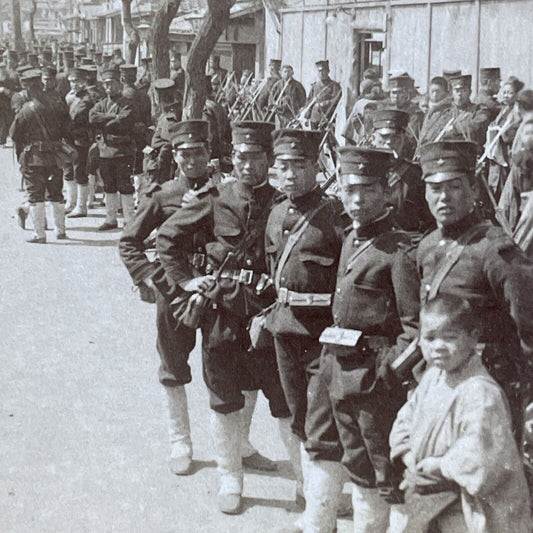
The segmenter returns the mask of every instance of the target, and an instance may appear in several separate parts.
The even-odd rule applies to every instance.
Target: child
[[[435,531],[442,533],[530,533],[529,497],[521,460],[511,430],[510,414],[502,390],[486,371],[476,350],[478,335],[476,319],[468,302],[456,296],[442,294],[430,301],[420,312],[420,343],[428,368],[415,392],[399,412],[390,433],[391,460],[403,460],[406,469],[401,487],[406,490],[406,504],[397,506],[391,513],[390,533]]]

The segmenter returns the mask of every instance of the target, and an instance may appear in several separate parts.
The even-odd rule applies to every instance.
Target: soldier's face
[[[329,69],[328,69],[325,67],[322,67],[318,68],[318,76],[319,80],[323,81],[327,81],[329,77]]]
[[[456,372],[462,369],[470,358],[474,356],[477,340],[477,332],[467,332],[450,323],[449,317],[436,313],[427,313],[421,312],[420,337],[420,343],[423,354],[427,362],[448,373]]]
[[[471,91],[469,87],[453,87],[452,94],[453,102],[455,105],[460,107],[464,105],[469,102],[470,98]]]
[[[429,94],[429,98],[432,103],[437,103],[441,101],[446,97],[448,93],[447,92],[441,85],[437,84],[432,84],[430,87]]]
[[[353,184],[348,182],[344,176],[340,177],[340,197],[346,211],[355,223],[359,226],[364,226],[370,223],[385,212],[386,200],[386,192],[384,184],[378,181],[371,184]]]
[[[49,91],[54,89],[56,85],[56,83],[55,78],[44,76],[42,77],[42,82],[43,88],[45,91]]]
[[[121,85],[119,81],[115,79],[109,79],[103,81],[103,86],[105,91],[108,96],[112,97],[116,96],[121,93]]]
[[[399,87],[393,87],[390,92],[390,99],[392,104],[398,106],[402,106],[406,104],[409,100],[409,94],[407,89]]]
[[[403,143],[403,134],[395,132],[390,133],[388,132],[386,133],[378,131],[374,131],[374,146],[377,148],[382,148],[396,151],[397,153],[401,150]]]
[[[292,68],[288,67],[284,67],[281,73],[282,79],[286,81],[292,78],[293,72]]]
[[[83,80],[79,79],[72,79],[74,80],[70,80],[70,84],[71,90],[77,93],[81,92],[85,87],[85,84]]]
[[[316,176],[317,170],[315,161],[307,158],[305,159],[276,159],[276,169],[278,181],[281,188],[287,195],[294,197],[302,196],[313,189],[316,185]]]
[[[460,220],[470,213],[473,209],[475,197],[475,187],[471,185],[466,175],[451,180],[438,183],[426,183],[426,193],[425,195],[428,206],[439,227],[450,225]]]
[[[206,146],[197,147],[182,149],[177,149],[175,152],[175,160],[180,170],[187,178],[194,179],[205,177],[207,170],[207,165],[209,161],[209,153]]]
[[[259,185],[265,181],[267,177],[269,164],[266,152],[261,150],[262,151],[234,151],[232,159],[235,174],[237,179],[241,182],[252,187]]]

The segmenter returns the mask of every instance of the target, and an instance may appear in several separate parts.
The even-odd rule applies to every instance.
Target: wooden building
[[[524,81],[528,87],[533,87],[533,33],[530,26],[533,21],[533,0],[361,0],[357,1],[337,0],[264,0],[268,10],[266,18],[266,58],[278,57],[295,68],[295,76],[308,88],[314,79],[314,61],[329,57],[333,77],[355,92],[363,70],[371,64],[381,69],[386,89],[389,72],[408,72],[415,80],[421,92],[425,92],[431,77],[442,74],[443,70],[458,69],[473,75],[473,93],[477,91],[479,67],[501,66],[502,79],[514,74]]]

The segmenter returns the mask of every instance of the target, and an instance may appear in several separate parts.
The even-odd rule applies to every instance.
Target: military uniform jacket
[[[299,82],[291,78],[286,89],[284,90],[285,85],[287,82],[282,79],[278,80],[273,86],[271,91],[269,105],[278,105],[278,109],[277,113],[289,119],[294,118],[305,104],[306,100],[306,93],[303,85]],[[278,103],[278,100],[283,90],[283,94]]]
[[[15,114],[21,109],[25,102],[30,101],[26,90],[22,90],[13,94],[11,98],[11,109]]]
[[[268,105],[271,92],[274,85],[280,80],[280,76],[271,76],[267,78],[267,79],[257,98],[257,103],[260,109],[266,109]]]
[[[308,97],[309,104],[316,96],[316,100],[310,111],[310,120],[313,122],[319,123],[323,121],[327,122],[333,113],[336,103],[341,94],[341,88],[340,84],[330,79],[329,78],[326,82],[318,81],[312,84]]]
[[[449,109],[452,103],[450,98],[446,97],[440,102],[434,105],[430,108],[425,116],[422,126],[419,139],[419,144],[422,145],[427,143],[434,142],[439,133],[450,118],[450,111]],[[449,117],[446,120],[445,117]]]
[[[341,216],[342,206],[339,201],[326,197],[318,187],[303,196],[293,199],[287,199],[274,206],[269,217],[265,237],[265,247],[270,276],[274,279],[278,263],[292,229],[301,217],[311,212],[319,205],[324,205],[313,217],[291,252],[281,272],[280,287],[300,293],[326,293],[333,294],[344,229],[350,222]],[[310,336],[317,338],[325,327],[331,323],[331,307],[291,307],[286,303],[277,302],[268,316],[268,327],[273,334],[282,335],[290,334]]]
[[[177,103],[176,106],[166,110],[158,118],[151,144],[152,152],[145,158],[145,171],[156,171],[161,182],[171,179],[173,168],[173,160],[172,147],[170,133],[171,129],[180,121],[181,111]]]
[[[71,121],[71,137],[75,146],[82,146],[86,147],[92,145],[92,128],[89,123],[89,112],[95,103],[90,97],[86,90],[85,90],[77,94],[75,94],[69,105],[69,113]]]
[[[159,261],[151,262],[145,254],[145,242],[152,232],[157,229],[181,207],[184,194],[190,190],[198,190],[209,187],[209,181],[207,177],[196,180],[191,180],[180,174],[179,178],[167,182],[161,185],[153,184],[146,192],[133,218],[124,229],[119,244],[120,255],[134,283],[138,285],[145,279],[153,276],[158,279],[163,279],[163,271]],[[205,253],[205,239],[200,231],[193,236],[192,249],[195,253]]]
[[[89,112],[89,122],[102,133],[97,139],[100,158],[113,158],[118,157],[133,156],[135,152],[135,146],[132,140],[135,122],[135,117],[132,102],[128,99],[120,96],[115,99],[107,97],[98,102]]]
[[[17,153],[21,165],[30,166],[56,166],[55,154],[62,138],[69,137],[68,115],[66,106],[57,99],[48,97],[43,93],[41,98],[32,98],[25,102],[16,114],[10,129],[10,136],[16,145]],[[47,128],[44,132],[42,124]]]
[[[56,89],[63,99],[71,90],[70,82],[68,80],[68,72],[61,72],[56,75]]]
[[[394,228],[391,215],[388,214],[367,226],[355,229],[345,239],[340,258],[332,311],[334,326],[362,331],[362,349],[354,348],[357,366],[361,368],[356,377],[362,390],[372,386],[375,379],[375,367],[383,361],[391,362],[404,350],[417,335],[420,302],[419,297],[419,283],[414,256],[413,246],[408,235]],[[372,345],[368,339],[375,337],[384,337],[385,352],[364,349],[367,342]],[[328,344],[324,349],[330,354],[346,355],[346,348]]]
[[[244,269],[254,271],[254,282],[248,286],[232,279],[221,279],[206,293],[207,297],[231,312],[243,318],[249,318],[273,302],[273,294],[258,295],[255,291],[258,276],[267,272],[264,248],[264,235],[268,214],[277,194],[276,190],[268,184],[252,190],[236,180],[224,183],[214,188],[171,216],[160,229],[156,240],[158,253],[170,284],[183,285],[193,277],[186,258],[187,253],[192,252],[192,236],[199,231],[210,233],[212,237],[206,246],[208,269],[215,272],[225,260],[229,252],[235,253],[235,257],[226,263],[226,268],[234,270]],[[247,245],[243,250],[242,241],[247,236]]]
[[[500,364],[505,366],[504,372],[512,372],[509,366],[513,365],[513,358],[531,362],[533,354],[533,301],[531,297],[533,293],[533,264],[505,233],[501,228],[487,224],[481,232],[465,248],[442,282],[438,292],[455,294],[469,301],[471,305],[482,313],[484,330],[480,342],[496,344],[499,348]],[[477,215],[471,214],[452,226],[435,230],[421,241],[417,253],[417,261],[421,282],[421,298],[425,299],[437,270],[449,248],[463,233],[480,221]],[[525,360],[520,354],[519,339]]]
[[[410,117],[406,133],[412,137],[416,142],[420,137],[420,133],[424,119],[424,113],[418,105],[412,102],[408,102],[405,106],[401,107],[395,106],[388,100],[381,103],[381,108],[390,109],[398,109],[408,113]]]
[[[484,89],[480,89],[480,90],[475,99],[474,98],[474,103],[479,106],[483,106],[489,111],[490,121],[494,120],[498,114],[502,106],[498,102],[495,96],[490,94]]]

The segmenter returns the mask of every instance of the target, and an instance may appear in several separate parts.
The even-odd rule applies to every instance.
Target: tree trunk
[[[163,0],[152,22],[150,36],[150,48],[152,52],[152,79],[163,78],[168,78],[170,74],[169,41],[169,27],[172,21],[175,17],[180,6],[181,0]]]
[[[208,9],[202,25],[191,46],[186,69],[186,81],[183,114],[183,119],[201,119],[206,98],[205,75],[206,64],[220,36],[229,23],[230,17],[230,10],[235,0],[207,0]]]
[[[24,49],[24,45],[22,37],[21,23],[20,6],[20,0],[11,0],[12,25],[12,29],[14,41],[14,47],[16,51],[21,51]]]
[[[126,62],[134,65],[138,47],[140,43],[140,37],[138,32],[134,26],[133,27],[131,12],[131,6],[132,0],[122,0],[122,23],[124,30],[124,39],[126,47]]]
[[[31,3],[31,8],[29,12],[28,11],[29,33],[30,41],[33,49],[35,42],[34,19],[37,9],[37,7],[36,0],[32,0]]]

